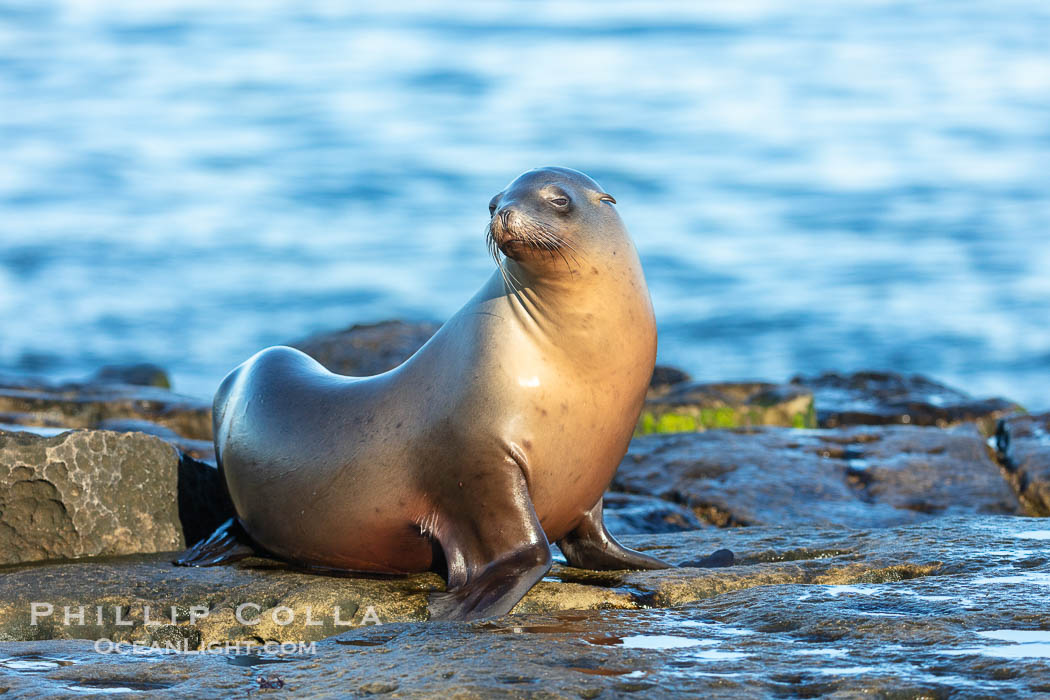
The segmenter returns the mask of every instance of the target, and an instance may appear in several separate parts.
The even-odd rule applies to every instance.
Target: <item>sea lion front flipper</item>
[[[236,518],[230,518],[221,525],[208,537],[188,549],[172,562],[178,566],[195,566],[199,567],[219,565],[239,560],[256,554],[255,549],[250,545],[250,540]]]
[[[439,538],[447,563],[447,590],[432,593],[429,600],[430,620],[464,621],[507,614],[552,567],[550,547],[531,502],[524,477],[518,468],[498,471],[507,474],[509,483],[496,485],[490,473],[485,496],[461,502],[447,535]]]
[[[603,500],[599,499],[576,528],[556,543],[570,566],[594,570],[659,569],[670,568],[672,565],[660,560],[624,547],[605,528],[603,517]]]

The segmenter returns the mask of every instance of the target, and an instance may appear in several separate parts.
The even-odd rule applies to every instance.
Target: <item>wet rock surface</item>
[[[847,374],[830,372],[815,376],[796,376],[790,382],[813,392],[819,427],[826,428],[854,425],[877,425],[900,424],[946,427],[966,422],[976,422],[983,434],[990,435],[994,430],[998,419],[1022,409],[1019,405],[1000,398],[976,399],[964,392],[918,375],[904,375],[896,373],[864,371]]]
[[[0,570],[0,638],[11,640],[87,637],[127,641],[168,637],[195,640],[204,645],[234,641],[312,641],[330,636],[370,614],[384,623],[427,620],[426,595],[445,586],[434,573],[411,576],[327,576],[297,570],[284,562],[258,557],[225,566],[200,568],[173,567],[170,553],[9,566]],[[737,554],[734,566],[717,569],[680,568],[645,572],[593,572],[559,564],[516,606],[519,613],[598,609],[640,609],[684,604],[733,590],[782,583],[851,583],[912,577],[933,574],[943,566],[938,558],[915,548],[894,552],[877,537],[818,528],[798,531],[752,528],[746,530],[689,532],[623,536],[627,544],[673,563],[687,562],[715,550],[731,547]],[[46,601],[52,609],[34,620],[32,603]],[[271,617],[284,606],[293,619],[284,625]],[[241,617],[262,619],[253,626],[237,619],[237,606],[248,604]],[[92,612],[83,619],[75,617],[80,606]],[[75,616],[71,622],[65,618],[67,607]],[[191,621],[193,606],[203,607]]]
[[[0,684],[12,698],[104,689],[151,697],[249,696],[271,687],[294,696],[339,697],[386,693],[407,697],[615,697],[630,693],[643,697],[705,696],[717,693],[735,696],[1009,697],[1050,692],[1050,633],[1044,605],[1050,570],[1046,553],[1050,521],[1015,517],[972,515],[883,530],[808,527],[727,529],[627,538],[632,545],[672,558],[729,545],[738,553],[739,565],[722,570],[679,569],[661,572],[610,572],[587,583],[562,582],[579,571],[559,566],[541,587],[571,586],[647,604],[642,609],[560,609],[531,593],[512,616],[466,624],[412,622],[411,614],[359,625],[307,647],[240,647],[237,652],[183,654],[102,644],[97,654],[93,642],[52,640],[0,643]],[[370,582],[390,598],[413,599],[432,578]],[[232,600],[245,579],[265,574],[248,566],[226,569],[223,596]],[[160,628],[145,644],[194,639]],[[255,637],[263,640],[284,627],[251,625]],[[280,571],[278,577],[306,575]]]
[[[907,426],[876,426],[812,431],[770,428],[645,436],[634,440],[613,481],[614,490],[652,495],[689,507],[702,520],[720,526],[771,524],[838,524],[851,527],[880,527],[915,522],[946,513],[1022,513],[1022,507],[974,426],[962,426],[948,430]]]
[[[0,637],[10,640],[87,637],[126,641],[173,634],[171,619],[174,606],[178,639],[199,639],[202,645],[232,641],[312,641],[336,634],[352,620],[372,615],[383,623],[427,620],[426,595],[445,586],[434,573],[409,576],[330,576],[302,571],[277,560],[255,557],[226,566],[198,568],[173,567],[170,553],[5,566],[0,584]],[[731,548],[736,554],[733,566],[707,569],[684,567],[653,571],[588,571],[559,564],[514,608],[516,613],[548,613],[566,610],[629,609],[679,606],[737,590],[769,585],[879,583],[939,574],[982,571],[988,566],[975,553],[955,551],[961,542],[971,542],[980,520],[960,518],[943,520],[943,524],[868,531],[824,527],[720,529],[622,537],[628,545],[678,565],[716,550]],[[65,617],[67,605],[75,614],[81,605],[93,614],[68,622]],[[52,610],[33,619],[33,601],[50,603]],[[289,609],[287,625],[271,618],[282,606]],[[260,618],[258,625],[237,619],[237,607],[248,603],[242,618]],[[203,606],[191,621],[192,607]]]
[[[194,541],[219,522],[214,519],[224,503],[215,470],[179,454],[172,446],[155,437],[137,433],[85,430],[64,432],[53,437],[0,431],[0,563],[170,550]]]
[[[809,391],[796,386],[757,382],[713,383],[679,382],[651,391],[639,419],[636,435],[659,433],[701,431],[717,428],[730,428],[769,425],[802,428],[816,427],[813,397]]]
[[[607,528],[614,535],[673,532],[699,529],[706,526],[689,508],[656,497],[614,492],[609,492],[604,496],[603,505],[604,522]]]
[[[1041,517],[1050,516],[1050,413],[1014,416],[1000,422],[996,435],[996,446],[1001,459],[1008,469],[1010,477],[1028,514]]]

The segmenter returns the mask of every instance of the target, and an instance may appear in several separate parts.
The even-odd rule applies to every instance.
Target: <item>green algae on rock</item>
[[[769,425],[803,428],[817,427],[812,394],[793,386],[756,382],[726,383],[702,383],[682,382],[671,385],[658,394],[649,396],[641,413],[635,435],[645,435],[655,433],[695,432],[718,428],[733,428]]]

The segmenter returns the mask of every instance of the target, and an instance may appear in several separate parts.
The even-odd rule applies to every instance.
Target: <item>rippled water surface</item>
[[[445,318],[462,304],[494,268],[482,241],[489,197],[522,170],[547,163],[585,169],[613,193],[641,251],[661,325],[661,358],[705,378],[786,378],[795,372],[873,367],[922,372],[983,394],[1001,394],[1044,409],[1050,377],[1050,5],[1039,2],[848,3],[464,2],[444,6],[395,0],[377,4],[327,2],[0,2],[0,369],[75,376],[108,362],[151,360],[170,368],[181,391],[209,395],[225,371],[260,347],[355,322],[396,316]]]

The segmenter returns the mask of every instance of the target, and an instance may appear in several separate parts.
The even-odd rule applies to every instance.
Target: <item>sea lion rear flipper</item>
[[[642,569],[660,569],[669,568],[673,565],[624,547],[605,528],[603,517],[603,500],[599,499],[597,503],[574,530],[557,542],[569,565],[574,567],[597,570]]]
[[[507,474],[509,483],[497,484],[490,482],[485,497],[462,502],[446,537],[440,539],[448,567],[446,591],[432,593],[429,600],[430,620],[464,621],[507,614],[521,599],[550,569],[552,560],[549,544],[536,516],[523,475],[518,468],[498,471]]]
[[[251,545],[248,537],[236,518],[230,518],[221,525],[208,537],[188,549],[173,562],[176,566],[215,566],[239,560],[256,554],[255,550]]]

